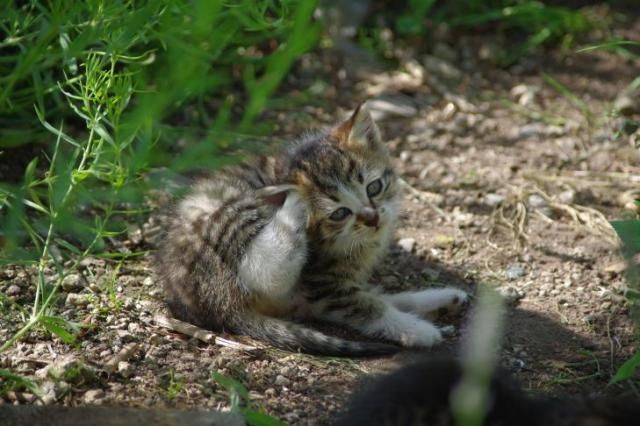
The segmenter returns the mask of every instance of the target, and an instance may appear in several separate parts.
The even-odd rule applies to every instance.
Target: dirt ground
[[[608,221],[634,213],[629,202],[640,186],[639,134],[631,119],[611,114],[613,102],[640,72],[640,62],[603,51],[577,53],[555,50],[531,55],[506,70],[492,64],[492,47],[502,42],[497,36],[443,32],[428,47],[390,45],[401,51],[399,64],[391,69],[354,65],[351,55],[333,48],[307,55],[295,69],[283,91],[292,101],[266,113],[281,122],[278,137],[290,137],[306,126],[330,123],[367,98],[391,149],[395,165],[408,184],[396,243],[373,279],[390,290],[455,285],[474,293],[478,285],[492,285],[507,297],[509,304],[501,361],[531,392],[560,395],[632,393],[630,384],[605,387],[612,374],[633,352],[636,344],[625,298],[624,265]],[[28,391],[8,392],[1,403],[87,404],[228,409],[228,393],[210,376],[214,370],[234,378],[249,388],[252,401],[287,423],[299,425],[326,425],[342,406],[358,381],[368,374],[390,369],[419,353],[407,351],[390,358],[359,360],[316,357],[267,349],[239,350],[204,342],[161,327],[154,321],[162,296],[151,275],[147,257],[120,263],[91,257],[82,263],[80,273],[66,278],[58,305],[61,316],[84,324],[77,349],[36,330],[0,357],[0,367],[34,379],[44,392],[40,401]],[[13,265],[0,271],[0,292],[20,304],[32,303],[36,276],[31,269]],[[19,308],[4,300],[0,342],[10,337],[21,326]],[[121,250],[147,249],[146,225],[132,225],[128,239],[113,242]],[[460,331],[440,347],[424,352],[428,355],[456,354],[466,326],[464,317],[456,323]],[[640,40],[640,19],[625,22],[621,35]],[[222,336],[237,341],[252,343],[238,336]],[[554,82],[568,89],[564,94]]]

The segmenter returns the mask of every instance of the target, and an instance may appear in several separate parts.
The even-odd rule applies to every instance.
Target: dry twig
[[[154,322],[159,326],[193,337],[206,343],[213,343],[217,345],[231,348],[239,350],[245,350],[249,351],[259,349],[256,347],[225,339],[209,331],[188,323],[160,314],[156,314],[154,317]]]
[[[129,360],[138,350],[140,346],[136,343],[131,343],[127,345],[115,355],[104,365],[103,370],[108,373],[114,373],[118,368],[118,363]]]

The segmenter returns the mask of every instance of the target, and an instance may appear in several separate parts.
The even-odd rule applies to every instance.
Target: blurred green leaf
[[[33,392],[37,392],[37,387],[34,382],[29,379],[13,373],[9,370],[0,368],[0,377],[2,380],[0,383],[0,396],[4,395],[4,393],[10,390],[20,390],[23,388],[29,389]]]
[[[44,316],[40,319],[40,323],[44,326],[46,330],[60,338],[64,343],[69,344],[76,344],[76,336],[67,328],[72,328],[72,324],[64,319],[60,317],[48,316]]]
[[[617,371],[608,384],[615,384],[620,382],[631,378],[640,366],[640,352],[639,352],[625,362]]]
[[[236,402],[247,402],[249,399],[249,395],[248,391],[244,385],[236,380],[230,377],[224,375],[215,371],[211,371],[211,377],[226,390],[232,395],[236,395],[240,398]]]
[[[252,426],[284,426],[287,424],[265,413],[250,409],[243,409],[241,412],[247,423]]]
[[[640,253],[640,220],[618,220],[616,221],[611,221],[612,226],[624,244],[624,249],[627,254],[631,254]]]

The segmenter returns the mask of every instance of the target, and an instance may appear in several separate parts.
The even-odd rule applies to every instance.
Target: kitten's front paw
[[[465,292],[459,289],[455,288],[446,288],[442,290],[443,294],[444,302],[440,308],[441,309],[446,310],[445,314],[455,314],[461,311],[468,303],[469,299],[469,295]]]
[[[442,332],[435,326],[425,321],[418,322],[413,329],[408,329],[402,332],[399,337],[399,340],[402,345],[408,347],[430,347],[442,342],[443,338]]]
[[[309,213],[307,204],[297,192],[293,191],[289,191],[286,201],[277,215],[280,221],[284,223],[292,230],[299,232],[303,232],[305,231]]]
[[[411,313],[403,312],[390,305],[386,309],[384,315],[379,319],[369,323],[362,329],[365,333],[374,336],[380,336],[397,342],[406,347],[430,347],[441,342],[443,339],[442,332],[430,322],[422,319]]]

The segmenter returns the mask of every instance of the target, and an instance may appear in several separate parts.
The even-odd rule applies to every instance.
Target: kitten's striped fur
[[[387,353],[397,350],[397,346],[384,343],[354,342],[326,335],[293,321],[313,318],[348,326],[370,336],[383,338],[407,346],[429,346],[442,340],[441,330],[417,315],[447,306],[457,306],[466,300],[466,293],[456,289],[435,289],[389,295],[379,294],[368,282],[372,269],[381,259],[390,242],[400,203],[398,184],[385,146],[367,108],[363,105],[348,120],[329,130],[309,134],[291,145],[278,157],[263,157],[241,165],[223,169],[196,184],[187,196],[179,202],[156,259],[156,270],[165,290],[169,307],[176,317],[204,327],[246,334],[284,349],[331,355],[361,355]]]

